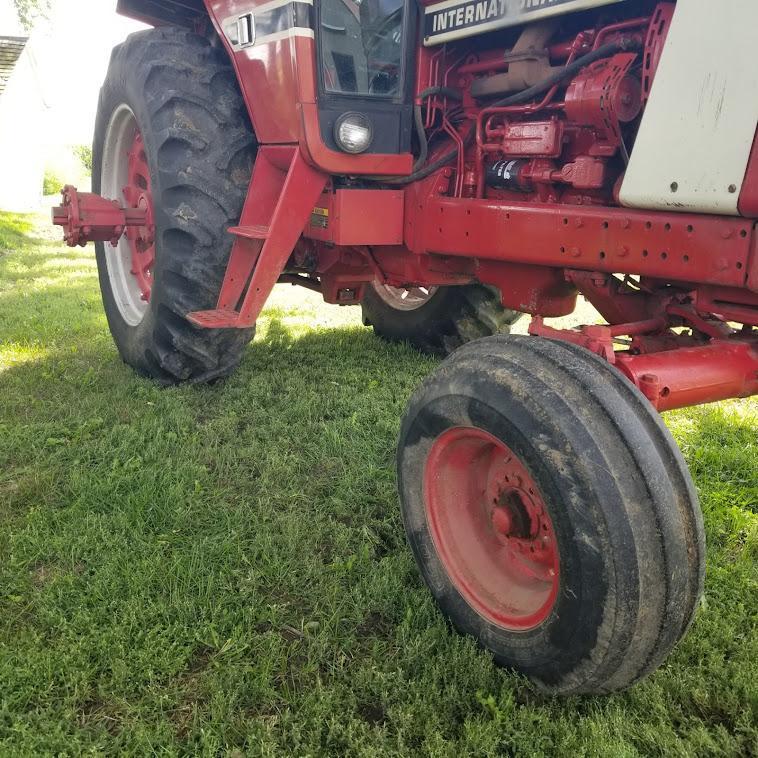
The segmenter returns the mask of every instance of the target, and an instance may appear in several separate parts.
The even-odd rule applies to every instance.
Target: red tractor
[[[120,355],[136,370],[165,384],[208,381],[229,374],[239,363],[265,302],[278,281],[318,290],[328,303],[358,304],[378,335],[450,357],[417,389],[402,423],[397,458],[398,487],[409,543],[430,590],[455,627],[474,636],[499,664],[517,669],[555,693],[605,693],[629,686],[657,668],[690,626],[703,587],[705,545],[697,495],[681,454],[657,411],[758,393],[758,71],[755,61],[758,4],[753,0],[660,2],[645,0],[119,0],[119,12],[152,25],[115,48],[101,94],[94,143],[94,195],[67,188],[54,216],[72,246],[95,240],[104,307]],[[543,320],[572,313],[581,293],[608,323],[558,331]],[[523,313],[532,315],[528,338],[507,336],[508,326]]]

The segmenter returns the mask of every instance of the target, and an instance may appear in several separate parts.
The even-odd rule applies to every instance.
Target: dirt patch
[[[386,724],[386,714],[382,706],[373,702],[372,704],[363,704],[358,706],[357,711],[360,717],[366,722],[374,726]]]
[[[367,638],[374,637],[389,638],[395,626],[393,622],[380,612],[371,611],[356,629],[356,635],[360,638]]]
[[[57,567],[39,563],[41,564],[35,564],[31,570],[31,576],[33,584],[37,587],[40,587],[47,584],[59,571]]]
[[[34,564],[30,570],[30,574],[33,585],[38,588],[45,586],[58,577],[67,574],[69,570],[55,563],[47,563],[39,562]],[[70,571],[77,576],[82,575],[86,570],[86,564],[82,562],[77,562],[71,567]]]
[[[117,736],[122,732],[124,724],[124,715],[118,706],[111,702],[95,697],[85,702],[80,708],[77,714],[77,722],[80,727],[85,728],[102,727],[112,736]]]
[[[188,662],[187,671],[188,674],[196,674],[206,669],[210,663],[214,650],[212,647],[205,645],[201,645],[194,651]]]
[[[200,645],[192,653],[184,671],[177,676],[176,681],[181,692],[179,703],[172,709],[168,710],[168,718],[178,739],[183,741],[189,735],[196,713],[207,704],[208,696],[204,688],[202,681],[203,674],[210,665],[215,651],[212,647],[205,645]]]

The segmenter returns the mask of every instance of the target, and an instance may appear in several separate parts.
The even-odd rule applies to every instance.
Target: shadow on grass
[[[62,382],[48,397],[52,405],[40,409],[41,416],[53,414],[56,401],[60,408],[69,408],[70,392],[87,385],[92,393],[109,402],[118,401],[113,391],[138,387],[152,397],[179,394],[191,407],[192,401],[225,403],[247,391],[252,399],[258,394],[256,386],[272,387],[284,393],[290,380],[298,387],[321,392],[360,382],[366,393],[354,396],[357,402],[369,401],[380,385],[410,388],[437,365],[440,360],[421,355],[408,346],[387,344],[362,327],[327,328],[303,333],[287,327],[275,311],[264,312],[265,326],[247,348],[239,369],[229,378],[209,386],[183,386],[161,390],[157,384],[133,373],[120,359],[108,333],[99,298],[90,283],[48,287],[38,306],[28,307],[28,296],[21,291],[0,293],[0,301],[6,314],[0,313],[0,340],[13,343],[35,338],[24,330],[30,319],[43,321],[52,313],[61,313],[59,333],[69,335],[77,331],[67,343],[50,345],[40,342],[44,356],[0,371],[0,396],[10,397],[10,392],[37,398],[40,383],[49,391],[48,379],[55,374]],[[747,485],[755,495],[756,473],[752,458],[755,448],[756,413],[741,413],[741,400],[666,414],[667,420],[695,473],[717,480]],[[82,333],[97,338],[95,347],[90,340],[81,345]],[[14,323],[14,313],[21,313],[24,320]],[[77,301],[88,308],[78,307],[70,301]]]
[[[91,310],[78,310],[75,339],[60,345],[40,344],[41,356],[24,359],[0,372],[0,397],[5,398],[0,420],[9,425],[18,421],[55,430],[60,424],[76,427],[78,416],[95,416],[113,424],[126,423],[135,425],[152,420],[157,407],[207,425],[234,416],[253,418],[259,437],[279,434],[283,424],[297,438],[300,414],[323,424],[324,434],[340,434],[338,414],[370,413],[384,419],[388,432],[383,444],[394,446],[394,434],[408,398],[420,381],[439,363],[436,359],[422,356],[409,347],[382,343],[369,329],[354,327],[296,333],[273,314],[268,314],[265,327],[246,351],[240,367],[230,378],[210,386],[183,386],[167,389],[135,374],[121,360],[105,328],[97,301]],[[713,502],[720,506],[725,500],[754,513],[758,511],[755,457],[756,416],[739,413],[740,402],[668,414],[667,418],[691,468],[706,508]],[[91,303],[94,297],[88,285],[50,289],[45,308],[3,328],[4,340],[23,342],[30,320],[47,321],[60,303],[79,297]],[[340,454],[347,460],[360,460],[360,447],[350,449],[351,438],[341,439]],[[70,336],[71,322],[64,318],[56,332]],[[20,293],[11,299],[25,300]]]

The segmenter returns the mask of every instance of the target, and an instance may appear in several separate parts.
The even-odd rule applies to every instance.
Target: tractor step
[[[249,225],[247,226],[240,226],[230,227],[228,230],[231,234],[248,239],[259,240],[265,240],[269,237],[270,227],[265,225]]]
[[[212,310],[198,311],[188,314],[187,319],[192,323],[199,327],[211,329],[230,328],[238,327],[239,317],[240,314],[232,309],[221,308]]]
[[[259,148],[248,193],[239,224],[229,229],[235,238],[215,309],[190,313],[187,317],[190,322],[203,328],[248,328],[254,325],[266,300],[283,271],[294,248],[327,181],[327,176],[311,167],[304,159],[297,147],[273,145]]]

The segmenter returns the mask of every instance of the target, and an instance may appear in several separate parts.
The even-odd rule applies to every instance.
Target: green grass
[[[669,414],[667,420],[690,463],[702,500],[710,548],[706,596],[692,630],[663,669],[631,691],[607,698],[548,699],[516,675],[498,669],[470,640],[450,633],[418,577],[400,523],[393,469],[395,436],[407,397],[437,363],[406,348],[386,346],[361,327],[356,309],[337,309],[291,288],[277,291],[237,374],[223,385],[161,390],[120,363],[102,315],[92,250],[63,248],[26,218],[2,215],[0,227],[0,755],[107,753],[237,755],[566,755],[619,756],[758,755],[758,540],[757,401],[743,401]]]

